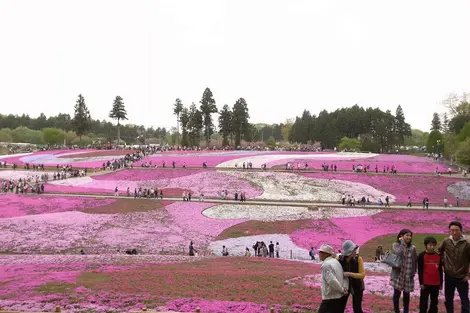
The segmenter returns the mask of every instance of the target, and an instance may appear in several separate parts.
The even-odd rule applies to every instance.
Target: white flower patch
[[[30,155],[34,153],[20,153],[18,154],[0,155],[0,159],[9,158],[24,156]]]
[[[309,178],[291,173],[275,172],[259,172],[237,171],[225,171],[226,175],[232,175],[242,179],[245,179],[261,187],[265,191],[256,199],[271,200],[311,201],[324,201],[331,202],[340,201],[342,194],[354,196],[357,201],[363,196],[369,196],[371,202],[376,202],[379,198],[383,199],[388,195],[391,202],[395,201],[395,196],[365,184],[340,180],[331,180],[325,179]]]
[[[329,159],[344,160],[364,158],[372,158],[378,155],[377,154],[361,153],[345,153],[323,154],[318,153],[314,154],[271,154],[252,156],[229,160],[230,161],[223,162],[215,167],[229,168],[233,168],[237,164],[240,168],[244,162],[252,162],[254,168],[260,168],[262,164],[267,163],[274,161],[288,159],[290,160],[295,159]]]
[[[13,170],[1,170],[0,173],[0,180],[6,179],[10,179],[14,180],[32,177],[32,178],[39,177],[44,173],[42,172],[33,171]]]
[[[86,176],[83,177],[69,178],[62,180],[53,180],[49,181],[49,184],[53,185],[64,186],[79,186],[87,184],[92,182],[94,180],[90,177]]]
[[[310,259],[309,251],[305,249],[297,247],[291,240],[288,234],[267,234],[265,235],[261,235],[233,238],[213,242],[208,246],[209,250],[216,255],[221,255],[223,245],[228,249],[229,256],[241,256],[245,255],[246,248],[248,247],[252,255],[254,255],[254,251],[252,247],[257,241],[264,241],[267,246],[269,245],[271,240],[275,244],[279,241],[280,249],[280,258],[285,259],[301,259],[306,260]]]
[[[320,208],[314,211],[310,210],[306,207],[277,206],[261,205],[242,205],[224,204],[211,207],[203,211],[203,215],[211,218],[220,219],[243,219],[265,221],[290,220],[311,219],[324,219],[350,217],[366,216],[370,216],[381,212],[381,210],[372,209],[338,208]]]

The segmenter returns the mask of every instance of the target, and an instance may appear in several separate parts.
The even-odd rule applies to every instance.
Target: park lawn
[[[312,220],[308,219],[303,220],[281,221],[258,221],[252,220],[235,225],[230,227],[226,229],[221,233],[217,236],[216,240],[222,240],[232,238],[237,238],[241,237],[258,235],[271,234],[290,234],[299,229],[311,227]]]

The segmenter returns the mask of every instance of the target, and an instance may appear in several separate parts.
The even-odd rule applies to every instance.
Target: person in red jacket
[[[443,273],[441,256],[437,253],[435,251],[437,244],[437,240],[433,237],[426,237],[424,240],[425,251],[420,253],[417,260],[418,266],[418,273],[420,285],[420,313],[438,313],[438,301],[439,291],[442,290],[443,284]],[[430,306],[428,312],[428,301],[430,297]]]

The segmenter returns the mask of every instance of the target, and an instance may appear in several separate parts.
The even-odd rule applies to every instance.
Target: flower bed
[[[447,191],[455,197],[458,197],[463,200],[470,200],[470,183],[467,179],[466,181],[460,181],[454,184],[452,184],[448,185],[447,190]]]
[[[390,234],[397,234],[402,228],[408,228],[417,233],[446,233],[448,230],[447,226],[450,221],[457,219],[465,225],[470,225],[470,213],[466,212],[449,212],[409,211],[384,211],[373,216],[367,216],[351,218],[335,218],[328,220],[313,220],[309,228],[300,229],[291,234],[292,241],[299,247],[307,248],[313,246],[319,247],[322,243],[328,243],[339,249],[343,241],[349,239],[360,245],[375,237]]]
[[[267,163],[267,168],[276,167],[283,167],[289,162],[295,165],[299,162],[302,169],[304,167],[304,163],[308,164],[309,169],[322,169],[322,164],[336,165],[338,170],[343,170],[352,171],[353,165],[357,165],[370,166],[370,171],[375,173],[375,167],[377,166],[379,172],[383,172],[383,167],[390,167],[395,166],[400,174],[406,172],[415,173],[434,173],[436,169],[442,172],[447,172],[448,167],[436,162],[429,158],[407,155],[391,155],[383,154],[379,155],[369,154],[370,157],[360,158],[355,158],[353,157],[340,159],[338,158],[307,158],[309,157],[290,159],[280,159]]]
[[[221,163],[225,162],[229,160],[236,159],[240,157],[240,155],[234,154],[228,152],[223,154],[211,154],[213,153],[197,154],[195,153],[186,155],[164,154],[159,154],[145,157],[143,160],[144,163],[151,162],[155,166],[161,167],[163,162],[165,161],[167,167],[171,167],[173,160],[176,164],[176,167],[181,168],[184,164],[188,167],[203,167],[203,162],[207,162],[207,167],[214,167]],[[140,166],[142,161],[139,161],[134,163],[134,166]]]
[[[360,159],[365,159],[370,158],[377,155],[373,154],[357,153],[280,153],[275,152],[271,153],[267,153],[262,155],[257,155],[247,156],[240,158],[232,159],[224,162],[217,165],[217,167],[233,168],[235,165],[242,166],[243,162],[250,162],[253,164],[253,168],[260,168],[262,164],[275,164],[272,162],[282,162],[279,164],[284,164],[288,162],[287,160],[293,161],[297,162],[297,160],[315,159],[330,160],[332,161],[337,160]]]
[[[166,208],[173,220],[176,227],[180,227],[184,232],[201,234],[205,236],[215,237],[221,233],[224,230],[232,226],[246,221],[246,219],[239,218],[219,220],[210,218],[203,215],[202,212],[214,205],[210,203],[196,202],[176,202],[166,207]]]
[[[131,181],[133,180],[120,180],[102,179],[100,176],[92,177],[72,178],[64,180],[50,182],[51,185],[60,185],[64,190],[73,192],[74,189],[80,192],[86,192],[85,190],[92,192],[96,189],[101,191],[114,192],[115,187],[118,187],[119,192],[123,195],[129,186],[131,193],[133,193],[135,188],[154,188],[163,189],[165,194],[165,189],[176,189],[181,191],[177,196],[181,195],[183,190],[192,190],[193,196],[197,197],[202,191],[206,197],[219,197],[222,190],[227,190],[232,198],[235,192],[245,191],[247,198],[252,198],[261,194],[261,190],[253,186],[247,181],[225,173],[225,172],[210,171],[202,171],[192,175],[170,178],[169,173],[167,178],[161,178],[153,180]],[[46,188],[46,191],[54,190],[59,191],[61,189],[53,189]],[[175,170],[175,175],[178,176],[179,171]],[[159,171],[156,173],[168,172],[167,171]],[[116,178],[111,176],[110,178]]]
[[[158,170],[154,169],[150,170],[141,169],[125,170],[117,171],[106,174],[93,176],[93,180],[97,180],[138,181],[154,180],[165,179],[171,179],[183,177],[201,173],[201,170],[179,169],[174,169],[171,168],[163,170],[162,169]]]
[[[203,211],[203,214],[211,218],[222,219],[241,219],[265,221],[288,220],[319,219],[326,219],[340,217],[371,216],[380,212],[382,210],[347,208],[317,208],[314,210],[310,210],[306,207],[279,206],[259,205],[242,205],[224,204],[211,207]]]
[[[363,196],[369,196],[371,201],[377,201],[379,198],[384,199],[388,195],[392,203],[396,197],[392,194],[389,194],[368,185],[359,183],[353,183],[348,181],[340,180],[317,179],[313,180],[300,175],[289,173],[234,171],[226,171],[227,174],[238,178],[250,181],[252,184],[260,186],[263,190],[262,195],[257,199],[276,200],[307,201],[317,201],[336,202],[340,201],[343,194],[348,195],[353,195],[357,199]]]
[[[33,253],[77,252],[82,249],[90,253],[114,253],[119,250],[136,248],[141,253],[160,253],[187,254],[189,242],[193,241],[195,245],[202,253],[211,240],[225,229],[245,221],[244,219],[222,220],[212,219],[204,216],[200,213],[212,204],[199,202],[178,202],[171,204],[159,201],[127,199],[122,200],[107,207],[103,206],[99,208],[83,210],[88,213],[100,213],[98,214],[88,214],[81,212],[68,212],[43,214],[0,219],[0,250],[12,253]],[[59,201],[64,202],[69,199],[49,197],[43,201],[54,200],[53,204]]]
[[[112,199],[99,199],[88,197],[54,197],[42,195],[28,195],[6,194],[2,194],[0,197],[0,218],[16,217],[34,214],[56,213],[58,212],[75,211],[85,209],[91,209],[112,204],[116,201]]]
[[[412,175],[380,175],[360,173],[335,173],[321,172],[319,173],[312,173],[302,174],[301,176],[318,179],[328,179],[346,181],[357,183],[366,184],[395,196],[397,202],[407,203],[409,197],[411,197],[413,203],[420,205],[424,197],[428,197],[431,205],[442,205],[444,197],[447,197],[451,203],[455,203],[455,197],[447,191],[447,187],[452,184],[462,181],[462,179],[457,178],[430,176]]]
[[[34,178],[43,174],[44,172],[33,171],[19,170],[0,170],[0,181],[5,180],[16,180],[21,178],[22,179],[30,177]]]

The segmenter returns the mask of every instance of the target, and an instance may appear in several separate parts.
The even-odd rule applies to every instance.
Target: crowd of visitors
[[[376,251],[376,260],[391,266],[390,285],[393,289],[392,305],[395,313],[410,313],[410,293],[414,291],[415,282],[418,278],[420,289],[419,313],[438,313],[439,292],[444,289],[445,305],[447,313],[454,313],[454,295],[456,289],[459,295],[462,313],[470,313],[469,294],[470,241],[462,234],[462,224],[457,221],[453,221],[448,224],[450,236],[446,238],[438,245],[437,239],[431,236],[425,238],[423,242],[423,251],[418,254],[416,246],[412,243],[413,233],[410,229],[403,229],[398,233],[390,251],[384,252],[380,245]],[[346,240],[342,246],[342,251],[338,256],[330,245],[326,244],[322,245],[319,250],[319,258],[322,263],[321,267],[322,277],[321,290],[322,300],[318,313],[344,313],[350,294],[352,298],[352,308],[354,313],[362,313],[362,300],[365,287],[364,282],[365,277],[364,262],[357,252],[359,247],[350,240]],[[400,301],[402,297],[402,311],[400,307]]]

